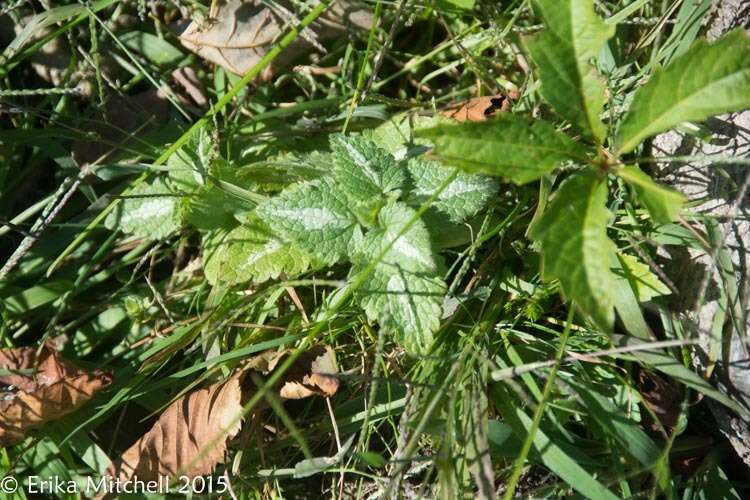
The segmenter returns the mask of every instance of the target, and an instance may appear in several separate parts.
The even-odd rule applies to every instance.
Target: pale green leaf
[[[105,222],[105,226],[110,229],[119,229],[127,234],[143,238],[162,239],[170,236],[180,229],[180,215],[181,197],[176,194],[173,186],[169,180],[162,177],[158,177],[150,181],[141,183],[131,190],[126,196],[108,216]]]
[[[257,283],[277,278],[283,273],[290,277],[306,271],[310,264],[310,258],[294,245],[281,239],[270,232],[268,228],[258,221],[254,221],[250,224],[237,227],[228,232],[222,232],[206,240],[204,244],[204,273],[211,284],[222,283],[230,285],[251,281]]]
[[[261,204],[256,208],[256,212],[272,231],[289,240],[325,265],[332,265],[348,255],[357,245],[362,236],[361,230],[356,219],[348,207],[348,200],[339,189],[335,181],[330,178],[323,178],[316,181],[298,184],[288,188],[278,195]]]
[[[497,182],[490,178],[480,175],[459,172],[456,176],[439,194],[432,205],[436,210],[446,215],[454,222],[460,222],[474,215],[484,208],[492,198],[496,196],[498,188]],[[453,169],[445,167],[436,162],[413,158],[408,161],[407,168],[414,187],[411,191],[415,203],[421,204],[434,195],[452,174]]]
[[[528,51],[538,67],[541,84],[541,93],[559,115],[602,143],[605,135],[605,128],[600,118],[604,103],[605,89],[604,84],[592,65],[592,59],[596,58],[607,41],[614,33],[616,27],[606,25],[595,13],[592,0],[537,0],[536,2],[545,25],[545,30],[527,42]]]
[[[612,327],[614,319],[614,307],[613,291],[615,284],[615,277],[609,267],[609,253],[613,246],[606,233],[610,213],[605,204],[607,199],[606,183],[593,172],[584,172],[575,174],[566,180],[556,192],[544,214],[533,229],[531,236],[542,244],[542,269],[545,280],[558,279],[566,297],[574,301],[578,307],[601,327],[608,330]]]
[[[372,230],[366,236],[355,258],[355,262],[350,275],[352,279],[365,269],[392,242],[391,246],[357,292],[357,299],[369,318],[377,320],[381,327],[396,335],[410,352],[424,353],[432,343],[432,335],[439,327],[443,301],[446,287],[439,275],[439,263],[433,251],[428,231],[421,221],[416,221],[402,236],[398,235],[415,214],[412,209],[400,203],[385,206],[379,213],[379,229]]]
[[[617,255],[623,270],[625,277],[633,290],[638,301],[643,302],[653,299],[654,297],[671,294],[671,290],[663,283],[659,279],[656,275],[651,272],[649,266],[639,261],[636,257],[626,254],[618,253]]]
[[[656,71],[647,83],[636,92],[629,110],[619,128],[616,142],[618,154],[630,152],[644,139],[670,129],[685,121],[701,121],[717,114],[750,108],[750,40],[740,27],[713,44],[701,39],[684,54],[674,60],[667,68]]]
[[[533,181],[548,173],[562,163],[574,159],[583,160],[586,156],[586,150],[564,134],[560,133],[550,123],[510,114],[505,114],[493,120],[459,124],[444,124],[419,131],[418,135],[433,140],[435,153],[447,163],[469,171],[499,176],[510,180],[517,184],[522,184]]]
[[[674,190],[667,188],[656,183],[646,174],[636,166],[626,166],[618,171],[617,175],[621,177],[635,192],[641,204],[647,208],[653,220],[658,223],[662,224],[666,224],[677,219],[681,208],[685,201],[685,196]]]

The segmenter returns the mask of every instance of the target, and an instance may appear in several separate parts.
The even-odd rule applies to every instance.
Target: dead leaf
[[[126,481],[135,477],[144,481],[155,480],[162,476],[172,477],[179,474],[193,477],[210,474],[218,463],[222,462],[227,446],[227,441],[237,435],[241,428],[240,416],[242,411],[241,375],[237,374],[228,380],[194,391],[175,401],[164,411],[152,428],[137,441],[117,460],[108,469],[106,475]]]
[[[339,380],[336,375],[338,370],[334,351],[328,346],[317,346],[301,354],[285,374],[279,390],[280,396],[285,399],[301,399],[316,395],[331,397],[337,392],[339,385]],[[291,349],[286,349],[279,352],[271,359],[267,370],[271,371],[277,366],[291,353]]]
[[[648,412],[643,412],[643,425],[654,433],[659,433],[662,426],[671,432],[677,424],[681,410],[682,394],[678,386],[655,373],[644,370],[639,370],[636,380],[636,385],[645,403],[658,419],[660,423],[656,423]]]
[[[471,121],[474,122],[482,122],[495,115],[496,113],[510,109],[511,104],[517,97],[517,93],[513,92],[506,94],[499,94],[492,96],[478,97],[467,100],[445,109],[440,114],[448,118],[451,118],[459,122]]]
[[[231,0],[220,6],[211,18],[195,20],[178,36],[184,46],[201,57],[235,74],[243,75],[260,61],[289,26],[299,23],[291,11],[280,2],[273,4],[277,7],[272,11],[262,0]],[[338,1],[322,16],[306,30],[274,60],[273,65],[266,68],[261,76],[262,81],[272,77],[275,68],[286,66],[303,52],[314,47],[323,50],[317,40],[339,36],[349,27],[369,29],[372,23],[372,15],[355,1]]]
[[[90,373],[74,367],[61,358],[53,347],[47,343],[38,355],[36,348],[30,347],[0,350],[0,368],[6,370],[37,370],[29,375],[13,374],[0,377],[0,383],[10,386],[9,390],[0,392],[0,446],[10,446],[22,440],[28,430],[39,427],[49,421],[57,419],[76,410],[91,398],[95,392],[110,384],[112,378],[107,374],[97,371]]]

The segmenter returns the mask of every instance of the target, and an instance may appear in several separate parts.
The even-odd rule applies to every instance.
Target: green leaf
[[[617,255],[623,270],[625,277],[633,290],[638,301],[643,302],[653,299],[654,297],[671,294],[671,290],[663,283],[650,271],[649,266],[639,261],[637,258],[627,254],[622,254],[618,253]]]
[[[363,236],[356,219],[348,208],[348,200],[339,189],[335,181],[330,178],[323,178],[316,181],[298,184],[286,189],[277,196],[257,206],[256,212],[272,231],[293,242],[301,249],[305,251],[325,265],[332,265],[351,253]]]
[[[414,210],[401,203],[394,203],[383,208],[378,216],[380,228],[368,232],[363,241],[350,274],[351,280],[364,270],[393,241],[392,245],[356,293],[358,300],[370,319],[377,320],[381,327],[396,334],[408,351],[416,353],[425,353],[432,342],[432,335],[439,327],[443,301],[446,287],[439,275],[439,259],[433,252],[429,234],[423,222],[417,220],[402,236],[398,235],[415,214]]]
[[[141,183],[131,190],[105,221],[105,226],[110,229],[121,229],[124,233],[143,238],[161,239],[169,237],[180,229],[180,208],[181,198],[176,194],[170,181],[162,177],[158,177],[150,181]]]
[[[330,140],[333,156],[333,171],[337,184],[337,188],[344,192],[352,202],[353,206],[362,217],[369,221],[374,219],[377,211],[384,203],[389,194],[396,192],[402,188],[405,178],[403,170],[401,166],[390,153],[380,148],[372,141],[363,137],[338,135],[332,135]]]
[[[565,295],[602,328],[610,330],[614,320],[614,307],[613,291],[616,279],[609,266],[609,253],[613,246],[606,233],[610,212],[606,207],[607,193],[606,184],[593,172],[575,173],[564,182],[554,195],[548,208],[531,233],[532,238],[542,243],[542,273],[545,280],[558,279]]]
[[[419,136],[431,139],[435,146],[435,153],[448,163],[472,172],[478,172],[503,177],[517,184],[524,184],[535,180],[550,172],[561,163],[574,159],[586,159],[586,149],[555,129],[550,123],[510,114],[506,114],[492,120],[459,124],[444,124],[417,132]]]
[[[129,31],[119,36],[120,41],[129,49],[139,53],[157,66],[163,66],[175,64],[184,57],[183,53],[164,39],[149,33],[138,31]]]
[[[623,179],[635,192],[641,204],[647,208],[653,220],[660,224],[666,224],[677,219],[681,208],[685,201],[685,197],[680,193],[662,186],[656,183],[645,173],[636,166],[626,166],[618,171],[617,175]]]
[[[460,172],[440,193],[432,206],[438,211],[448,216],[451,221],[458,223],[474,215],[484,208],[497,193],[498,185],[493,179],[484,176]],[[411,193],[415,203],[419,204],[423,203],[432,196],[445,182],[452,175],[452,169],[443,166],[436,162],[413,158],[408,161],[407,168],[414,186]]]
[[[672,128],[685,121],[701,121],[717,114],[744,109],[750,107],[750,40],[739,27],[712,45],[705,40],[700,40],[684,54],[673,61],[667,68],[656,71],[648,82],[637,91],[627,114],[620,126],[616,142],[618,155],[630,152],[644,139]]]
[[[606,25],[595,13],[592,0],[536,0],[546,28],[543,32],[528,41],[526,45],[531,56],[538,67],[541,84],[541,94],[548,101],[558,114],[601,143],[605,135],[605,128],[600,118],[603,107],[605,91],[604,84],[593,68],[591,60],[597,57],[608,39],[614,34],[615,27]]]
[[[228,232],[207,239],[204,243],[204,271],[209,282],[213,284],[220,283],[231,285],[249,281],[258,283],[277,278],[283,273],[289,276],[297,275],[307,270],[310,264],[310,258],[294,245],[277,237],[259,221],[255,220],[250,224],[237,227]]]

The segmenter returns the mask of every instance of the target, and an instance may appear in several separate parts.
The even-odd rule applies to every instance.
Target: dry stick
[[[22,241],[0,270],[0,280],[4,279],[7,275],[20,261],[28,252],[44,231],[67,203],[73,194],[78,188],[86,172],[82,170],[76,178],[69,177],[64,180],[58,189],[53,201],[50,202],[32,227],[28,234]]]

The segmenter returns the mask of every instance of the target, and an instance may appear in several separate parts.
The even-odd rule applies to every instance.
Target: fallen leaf
[[[257,64],[286,30],[288,25],[298,24],[293,14],[278,3],[273,11],[261,0],[231,0],[220,7],[211,18],[195,20],[178,36],[184,46],[201,57],[235,74],[244,74]],[[339,1],[305,31],[273,61],[273,66],[268,67],[261,76],[264,81],[271,77],[275,68],[286,66],[303,52],[314,47],[323,50],[317,40],[339,36],[349,27],[369,29],[372,23],[372,16],[365,8],[352,1]]]
[[[636,379],[636,385],[645,403],[658,419],[659,423],[655,422],[649,413],[643,411],[643,423],[652,433],[659,433],[662,426],[671,432],[677,425],[681,409],[682,394],[678,386],[657,374],[644,370],[640,370]]]
[[[178,399],[168,406],[151,429],[139,439],[117,460],[107,469],[106,475],[125,481],[135,478],[145,481],[156,480],[161,476],[173,477],[178,474],[193,477],[210,474],[218,463],[223,461],[228,441],[240,432],[242,405],[241,374],[227,380],[192,392]]]
[[[279,394],[283,399],[301,399],[316,395],[331,397],[337,392],[339,385],[339,380],[336,375],[338,370],[334,351],[328,346],[317,346],[301,354],[286,373],[280,385]],[[280,350],[270,361],[266,371],[271,371],[277,366],[291,353],[291,349]]]
[[[512,92],[506,95],[504,94],[473,98],[462,102],[447,108],[440,113],[441,115],[455,120],[459,122],[467,122],[465,121],[480,122],[485,121],[499,112],[508,110],[513,100],[517,99],[518,93]]]
[[[46,344],[38,354],[36,348],[30,347],[0,350],[0,369],[9,371],[32,370],[31,375],[12,373],[8,375],[0,376],[0,383],[9,386],[8,390],[0,391],[0,446],[11,446],[22,440],[28,430],[39,427],[52,420],[57,419],[76,410],[89,400],[95,392],[111,383],[111,376],[98,371],[90,373],[74,367],[65,361],[50,344]]]

